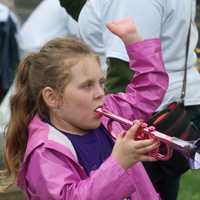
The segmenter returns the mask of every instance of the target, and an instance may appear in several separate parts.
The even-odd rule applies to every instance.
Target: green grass
[[[200,200],[200,170],[196,170],[198,171],[189,171],[182,176],[180,188],[178,198],[178,200]]]

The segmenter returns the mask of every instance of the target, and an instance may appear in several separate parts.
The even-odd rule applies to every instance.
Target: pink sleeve
[[[27,185],[25,189],[29,197],[40,197],[40,199],[75,200],[84,200],[93,199],[97,200],[108,199],[112,196],[116,200],[120,200],[127,196],[135,192],[135,183],[131,176],[110,156],[97,170],[93,171],[90,177],[81,177],[78,168],[77,164],[70,160],[66,160],[67,158],[61,154],[57,152],[42,148],[37,148],[33,153],[30,158],[28,166],[26,174]]]
[[[132,44],[126,47],[130,59],[129,64],[131,69],[135,72],[133,77],[126,89],[125,93],[110,94],[106,96],[105,101],[104,107],[109,110],[115,114],[119,115],[132,121],[136,119],[141,119],[146,120],[156,109],[160,104],[163,98],[165,93],[168,86],[168,76],[165,70],[162,55],[160,41],[159,39],[152,39],[150,40],[144,40],[144,41]],[[113,131],[120,131],[128,128],[116,125],[113,127]],[[103,116],[102,121],[105,127],[107,127],[107,119]]]

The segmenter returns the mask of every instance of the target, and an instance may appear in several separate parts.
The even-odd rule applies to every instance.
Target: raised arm
[[[163,98],[167,88],[168,84],[168,76],[165,70],[163,62],[161,48],[159,39],[143,40],[139,34],[134,23],[132,23],[130,18],[126,18],[128,19],[112,22],[107,25],[108,29],[117,35],[122,39],[126,46],[127,52],[129,56],[130,61],[129,62],[130,69],[135,71],[135,73],[127,87],[125,93],[120,93],[107,95],[105,101],[105,107],[114,113],[124,117],[130,120],[139,119],[146,120],[156,109],[160,104]],[[103,122],[106,127],[107,124],[107,119],[103,117]],[[119,127],[117,127],[115,131],[119,132]],[[124,129],[126,127],[120,128]]]

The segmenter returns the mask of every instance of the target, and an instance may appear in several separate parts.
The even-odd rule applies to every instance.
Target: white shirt
[[[30,52],[34,52],[39,50],[46,42],[52,39],[57,37],[70,36],[78,36],[78,23],[74,20],[66,13],[65,9],[61,7],[58,0],[43,0],[33,12],[27,20],[19,31],[17,36],[20,53],[21,58],[26,54]],[[9,107],[10,98],[13,92],[14,88],[14,83],[0,105],[0,135],[2,134],[4,129],[10,118],[10,105]],[[0,4],[0,21],[6,20],[9,13],[9,9],[4,6]]]
[[[65,10],[65,9],[60,6],[59,0],[43,0],[36,8],[31,14],[29,18],[26,20],[21,29],[18,35],[18,41],[20,49],[21,54],[21,58],[22,57],[26,54],[31,51],[37,51],[48,41],[52,39],[57,37],[70,36],[74,36],[78,35],[78,24]]]
[[[80,13],[79,20],[80,36],[92,47],[94,51],[98,53],[103,57],[113,57],[128,61],[128,57],[124,46],[121,40],[116,36],[108,31],[104,25],[109,21],[115,19],[121,19],[130,16],[132,17],[144,39],[160,37],[162,45],[163,57],[167,71],[169,75],[169,87],[162,104],[159,108],[160,109],[167,105],[169,102],[180,100],[183,76],[183,68],[185,60],[185,52],[187,35],[190,23],[190,16],[192,10],[192,19],[194,23],[196,4],[196,0],[119,0],[88,0]],[[185,105],[191,105],[200,104],[200,90],[198,89],[200,84],[200,76],[194,66],[196,63],[196,56],[194,52],[198,38],[198,32],[195,24],[193,23],[191,28],[190,47],[189,62],[187,74],[187,84],[185,101]]]

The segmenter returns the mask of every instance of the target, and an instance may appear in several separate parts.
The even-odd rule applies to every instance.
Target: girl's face
[[[103,105],[104,93],[104,86],[105,78],[103,73],[98,62],[94,57],[89,56],[84,58],[83,58],[81,62],[75,66],[72,67],[71,70],[72,79],[65,88],[62,101],[56,113],[56,118],[52,118],[52,123],[58,128],[66,131],[71,133],[80,134],[80,135],[86,133],[90,129],[94,129],[100,126],[100,120],[99,116],[95,112],[96,108]]]

